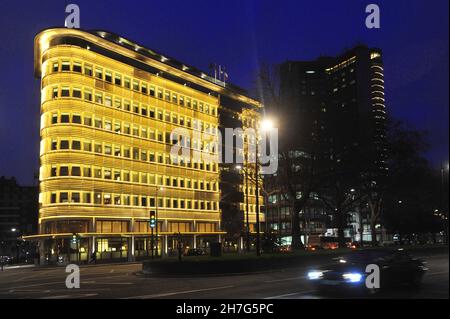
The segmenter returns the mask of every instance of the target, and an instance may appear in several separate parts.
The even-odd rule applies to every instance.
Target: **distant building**
[[[38,186],[20,186],[14,178],[6,178],[2,175],[0,178],[0,255],[23,259],[27,253],[31,255],[34,251],[19,238],[24,235],[30,235],[36,233],[38,221],[37,219],[38,207]]]
[[[381,50],[358,46],[336,57],[321,57],[313,61],[287,61],[280,66],[280,84],[282,104],[286,106],[292,122],[290,135],[295,136],[292,140],[291,156],[295,159],[304,156],[309,156],[313,153],[319,159],[331,159],[338,162],[351,160],[364,161],[364,164],[377,174],[386,174],[386,117],[384,87],[384,75]],[[308,206],[301,214],[301,225],[303,236],[310,234],[320,235],[325,233],[328,228],[333,228],[333,222],[322,203],[312,193]],[[290,236],[291,226],[291,213],[279,194],[274,194],[268,199],[267,226],[286,236]],[[359,214],[352,212],[346,235],[356,240],[360,240],[360,230],[361,226]],[[370,240],[367,225],[363,225],[364,231],[364,240]]]

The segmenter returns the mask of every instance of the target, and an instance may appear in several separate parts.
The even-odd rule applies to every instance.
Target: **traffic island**
[[[264,254],[259,257],[248,254],[242,255],[236,254],[224,255],[220,257],[200,256],[189,256],[183,257],[180,262],[177,258],[162,258],[143,261],[142,274],[154,276],[202,276],[225,275],[237,275],[250,273],[267,272],[299,267],[310,267],[330,261],[334,258],[350,253],[351,249],[334,249],[336,250],[303,251],[281,254]],[[404,250],[410,251],[412,255],[425,255],[431,253],[437,254],[448,253],[448,246],[421,246],[417,247],[403,247]]]

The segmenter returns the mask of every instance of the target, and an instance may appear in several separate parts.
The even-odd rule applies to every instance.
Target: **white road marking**
[[[430,276],[435,275],[447,274],[449,273],[448,269],[447,271],[435,272],[427,273],[426,275]]]
[[[51,296],[39,298],[40,299],[59,299],[76,298],[82,298],[96,296],[99,294],[95,293],[89,293],[91,294],[86,294],[68,295],[63,295]]]
[[[266,283],[270,283],[286,281],[302,279],[306,278],[306,276],[297,276],[299,277],[294,277],[279,279],[269,280],[263,281]]]
[[[229,286],[216,287],[210,288],[191,290],[174,292],[164,293],[158,294],[146,295],[131,297],[123,298],[126,299],[145,299],[163,297],[176,295],[181,294],[187,294],[191,293],[209,291],[231,288],[235,287],[233,285],[229,285]]]
[[[310,290],[308,291],[302,291],[286,294],[274,296],[263,298],[264,299],[277,299],[285,297],[287,297],[300,294],[304,294],[316,292],[314,290]]]

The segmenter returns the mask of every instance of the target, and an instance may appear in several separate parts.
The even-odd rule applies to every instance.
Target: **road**
[[[81,267],[81,283],[79,289],[67,289],[65,285],[66,276],[65,267],[45,268],[34,269],[26,268],[9,269],[0,273],[0,298],[22,298],[65,299],[88,298],[135,298],[139,299],[156,298],[185,298],[189,299],[204,298],[228,299],[232,298],[279,299],[309,299],[322,298],[309,285],[305,277],[306,269],[295,269],[266,273],[229,276],[218,276],[194,278],[157,278],[140,275],[141,264],[107,264]],[[448,253],[426,257],[428,271],[424,278],[422,288],[416,291],[408,289],[391,292],[379,297],[386,298],[449,298],[449,264]]]

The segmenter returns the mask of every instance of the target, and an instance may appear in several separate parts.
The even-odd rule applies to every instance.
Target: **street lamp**
[[[158,228],[159,222],[158,209],[159,205],[159,201],[158,197],[159,191],[163,191],[165,189],[162,187],[157,187],[156,190],[156,226],[156,244],[157,248],[156,253],[157,251],[157,256],[159,256],[158,250],[159,236],[159,232]]]
[[[444,204],[444,195],[445,197],[444,184],[445,180],[444,179],[444,174],[446,171],[448,175],[449,169],[449,164],[448,162],[446,163],[442,163],[441,168],[441,195],[440,206],[441,212],[444,216],[444,218],[446,213],[448,216],[448,208],[447,210]],[[448,227],[447,222],[444,222],[444,230],[445,242],[448,243]],[[445,217],[444,220],[446,220]]]
[[[150,236],[151,256],[153,260],[154,255],[155,241],[154,230],[156,227],[156,255],[159,256],[158,249],[158,244],[159,240],[158,235],[159,235],[158,226],[158,213],[159,203],[158,205],[159,200],[158,196],[159,192],[163,190],[163,187],[158,187],[157,185],[156,189],[155,202],[155,211],[150,210],[149,222],[150,232]]]
[[[250,231],[249,214],[249,210],[248,191],[248,174],[247,170],[240,165],[237,165],[236,168],[237,170],[241,170],[244,172],[245,184],[246,207],[246,246],[247,252],[250,252]]]
[[[256,177],[255,175],[256,193],[256,244],[257,256],[260,256],[261,252],[260,251],[260,218],[259,213],[260,215],[259,198],[259,164],[258,160],[259,152],[258,150],[260,130],[267,131],[271,130],[274,126],[272,119],[265,118],[260,123],[260,128],[256,124],[256,134],[255,151],[256,155],[255,164],[255,169]]]

